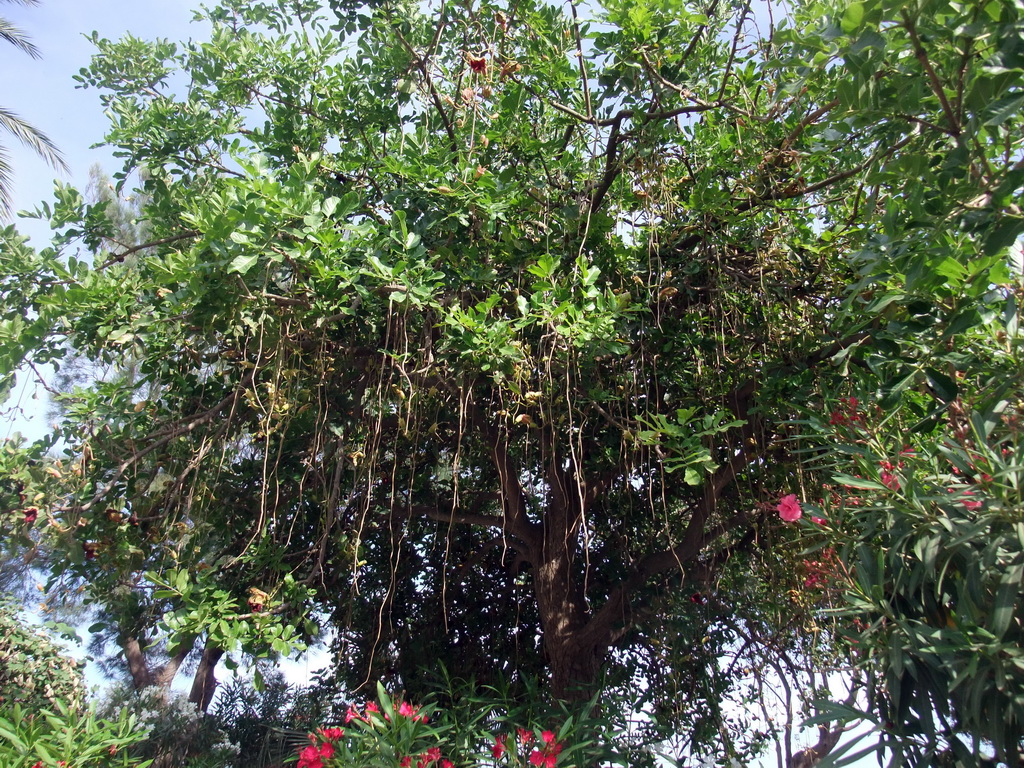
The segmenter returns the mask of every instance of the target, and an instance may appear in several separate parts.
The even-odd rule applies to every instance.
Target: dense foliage
[[[6,598],[0,601],[0,764],[7,768],[38,768],[62,765],[68,768],[145,768],[149,763],[130,758],[127,749],[146,735],[137,721],[125,712],[108,719],[97,716],[94,708],[86,706],[81,664],[73,659],[46,633],[38,628],[30,628],[22,621],[14,604]]]
[[[47,634],[40,629],[31,629],[21,618],[15,604],[5,598],[0,603],[0,707],[7,709],[18,703],[27,710],[53,707],[59,701],[74,709],[79,708],[84,704],[85,690],[80,664],[73,659]]]
[[[0,363],[5,380],[73,356],[114,371],[61,396],[62,423],[45,447],[10,446],[8,543],[59,548],[51,586],[82,583],[107,609],[137,687],[173,676],[191,648],[201,655],[191,701],[207,707],[221,658],[286,654],[331,630],[335,686],[351,689],[373,680],[420,692],[436,659],[484,682],[546,674],[554,696],[586,700],[599,687],[646,692],[644,705],[683,732],[690,752],[734,756],[754,743],[778,741],[780,762],[814,761],[833,748],[842,730],[822,725],[818,745],[802,753],[792,742],[795,715],[844,667],[851,640],[834,608],[846,587],[817,590],[823,571],[841,568],[875,603],[850,602],[872,629],[858,641],[881,649],[862,665],[889,720],[924,723],[951,698],[958,720],[1009,758],[1021,743],[1015,705],[998,704],[1004,726],[989,728],[987,685],[1019,697],[1023,671],[1007,661],[994,681],[957,669],[954,681],[909,685],[884,597],[909,566],[915,591],[971,582],[970,547],[946,569],[926,560],[924,518],[961,505],[885,506],[910,532],[898,544],[864,515],[837,529],[783,524],[811,506],[843,456],[896,461],[907,430],[921,435],[920,455],[981,449],[957,435],[969,413],[997,413],[998,375],[1017,377],[1019,272],[1008,253],[1024,225],[1020,202],[1024,48],[1015,2],[808,2],[795,5],[607,1],[595,8],[473,1],[430,8],[397,0],[273,3],[230,0],[204,11],[208,41],[95,40],[99,52],[79,80],[98,91],[113,120],[107,139],[126,163],[116,178],[123,194],[138,180],[146,242],[118,244],[109,201],[89,202],[67,186],[38,211],[56,229],[52,247],[36,252],[9,227],[0,250]],[[1015,644],[1022,579],[1014,554],[997,551],[986,568],[1011,575],[979,578],[978,624]],[[784,726],[736,723],[721,701],[742,691],[764,702],[767,670],[806,681],[786,699]],[[894,425],[873,455],[825,430],[830,412],[849,422],[853,399],[872,404],[871,422]],[[1005,496],[1006,523],[974,517],[979,542],[1018,529],[1021,504]],[[802,563],[799,533],[840,550]],[[165,631],[170,660],[156,670],[146,654]],[[42,494],[37,520],[22,507],[26,492]],[[862,553],[882,553],[874,571]]]

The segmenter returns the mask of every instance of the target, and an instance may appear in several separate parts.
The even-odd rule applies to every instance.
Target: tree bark
[[[132,679],[133,685],[136,690],[141,690],[152,685],[152,678],[145,653],[137,637],[131,636],[123,639],[122,646],[129,671]]]
[[[217,664],[224,653],[223,649],[213,646],[208,639],[205,646],[197,669],[193,679],[193,683],[189,697],[189,701],[197,705],[201,712],[205,713],[211,702],[218,683],[214,674]]]

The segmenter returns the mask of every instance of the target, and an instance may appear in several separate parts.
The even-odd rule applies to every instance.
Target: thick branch
[[[108,267],[116,263],[121,263],[129,256],[143,250],[154,247],[197,237],[200,234],[198,230],[190,230],[186,232],[138,245],[116,254],[112,254],[103,264],[100,269]]]
[[[946,95],[943,87],[929,59],[916,30],[916,25],[908,12],[904,11],[902,15],[904,22],[904,27],[907,31],[914,48],[915,55],[925,71],[933,91],[939,100],[950,127],[947,133],[957,138],[961,133],[960,123]]]

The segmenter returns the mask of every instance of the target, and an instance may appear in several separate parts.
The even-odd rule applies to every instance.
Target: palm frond
[[[10,133],[34,151],[54,168],[66,173],[70,170],[54,143],[43,133],[7,109],[0,107],[0,130]],[[4,147],[0,143],[0,220],[9,216],[12,193],[12,170],[9,155]]]
[[[65,172],[70,170],[56,146],[45,134],[6,108],[0,106],[0,129],[13,135],[56,169]]]
[[[3,146],[0,144],[0,223],[9,217],[10,211],[10,204],[13,193],[13,178],[9,155]]]
[[[41,53],[25,34],[21,30],[10,23],[7,19],[0,17],[0,40],[3,40],[15,46],[32,57],[37,59],[41,57]]]

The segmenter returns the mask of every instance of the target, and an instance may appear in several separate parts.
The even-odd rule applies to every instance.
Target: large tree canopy
[[[159,613],[186,648],[201,640],[211,664],[236,643],[282,651],[315,628],[300,620],[311,607],[337,630],[340,673],[350,685],[384,677],[414,688],[421,664],[437,656],[479,675],[547,670],[556,695],[591,689],[610,660],[646,653],[658,671],[658,623],[676,609],[680,589],[701,600],[735,557],[760,561],[780,595],[803,580],[787,570],[775,504],[815,486],[794,421],[809,408],[826,414],[849,389],[850,368],[863,368],[889,408],[906,389],[921,388],[922,408],[939,415],[951,400],[948,374],[927,375],[921,361],[991,315],[979,310],[1010,277],[1005,252],[1021,230],[1021,19],[1014,2],[805,3],[786,9],[765,3],[603,2],[599,8],[518,3],[272,3],[226,0],[204,14],[213,27],[207,42],[104,41],[80,81],[99,90],[113,120],[107,139],[125,160],[121,184],[143,173],[147,243],[118,246],[104,208],[63,187],[48,215],[57,232],[52,248],[35,253],[9,228],[3,244],[3,365],[9,379],[28,362],[57,364],[69,353],[121,370],[64,396],[61,466],[29,465],[20,483],[50,484],[49,531],[71,554],[63,575],[84,579],[106,600],[124,600],[123,646],[141,651]],[[951,330],[919,339],[923,316]]]

